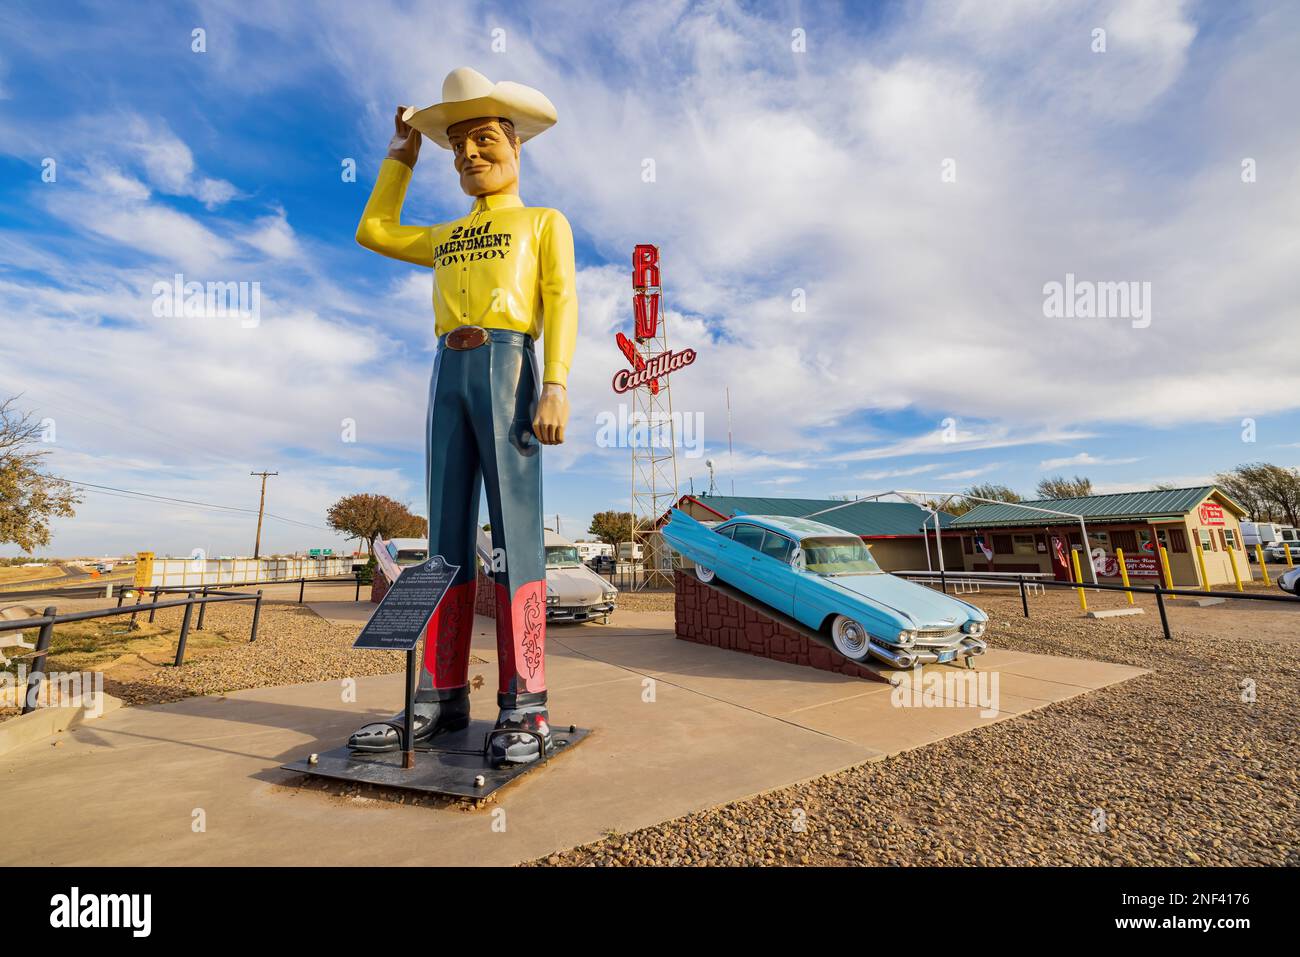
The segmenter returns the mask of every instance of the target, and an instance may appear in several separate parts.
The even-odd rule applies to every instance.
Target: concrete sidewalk
[[[553,626],[547,636],[552,720],[594,728],[589,740],[506,789],[482,809],[402,805],[300,788],[301,776],[278,769],[286,761],[339,746],[367,717],[386,716],[401,707],[401,675],[357,678],[355,703],[344,702],[341,681],[242,691],[152,707],[131,707],[0,758],[5,806],[30,810],[35,826],[13,829],[0,844],[0,864],[511,864],[815,777],[1007,718],[1142,673],[1137,667],[996,651],[981,660],[981,670],[999,673],[1001,698],[998,713],[984,718],[976,708],[896,708],[889,686],[675,640],[668,613],[620,613],[617,625]],[[491,620],[477,619],[473,651],[490,664],[470,666],[486,683],[473,697],[476,715],[495,716],[495,646]],[[360,623],[363,607],[331,602],[314,608],[330,620]],[[201,813],[206,831],[192,826]]]

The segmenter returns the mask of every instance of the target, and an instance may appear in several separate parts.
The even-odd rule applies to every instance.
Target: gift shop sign
[[[1205,503],[1199,506],[1199,514],[1200,524],[1204,526],[1223,526],[1225,523],[1225,516],[1223,506],[1212,503]]]
[[[660,271],[657,247],[649,244],[637,244],[633,253],[634,323],[634,336],[637,343],[653,338],[658,333],[660,293]],[[638,351],[634,342],[620,332],[615,336],[618,347],[631,366],[631,370],[621,370],[614,375],[612,383],[615,392],[622,393],[646,385],[652,394],[658,394],[659,388],[658,378],[693,363],[697,355],[694,350],[666,351],[648,360]]]
[[[1157,578],[1161,577],[1158,558],[1152,555],[1129,555],[1125,554],[1125,566],[1130,577]]]

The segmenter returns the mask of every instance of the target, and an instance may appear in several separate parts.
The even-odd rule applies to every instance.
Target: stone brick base
[[[676,638],[683,640],[741,652],[845,675],[879,681],[881,676],[871,668],[848,661],[831,649],[810,639],[781,622],[748,606],[697,580],[692,572],[677,571],[675,586]]]
[[[477,577],[475,593],[475,614],[494,619],[496,618],[495,581],[485,573],[480,563],[477,568]]]

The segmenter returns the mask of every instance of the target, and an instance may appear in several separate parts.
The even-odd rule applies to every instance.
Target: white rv
[[[1281,532],[1282,526],[1272,523],[1242,521],[1240,525],[1242,532],[1243,543],[1248,551],[1253,551],[1256,544],[1263,545],[1268,545],[1282,538]]]

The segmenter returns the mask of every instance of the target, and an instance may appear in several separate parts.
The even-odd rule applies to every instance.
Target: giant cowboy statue
[[[468,672],[476,574],[475,549],[480,489],[485,484],[493,544],[499,682],[497,728],[538,733],[551,745],[544,664],[546,593],[543,545],[541,445],[561,444],[569,412],[566,383],[577,334],[574,250],[570,225],[557,210],[525,206],[517,193],[521,144],[552,126],[557,118],[553,104],[537,90],[512,82],[494,83],[473,69],[459,68],[445,78],[442,102],[423,110],[398,108],[394,135],[357,231],[357,241],[367,249],[434,270],[433,304],[438,342],[430,385],[425,436],[430,555],[440,555],[461,569],[427,628],[413,715],[414,738],[418,744],[469,725]],[[419,226],[400,223],[402,203],[424,136],[451,153],[462,190],[475,199],[467,215],[440,225]],[[538,739],[531,733],[494,735],[490,759],[499,764],[528,763],[539,758]],[[400,715],[391,721],[367,724],[351,736],[348,746],[357,751],[390,751],[399,748]],[[540,334],[544,353],[540,376],[533,349]]]

